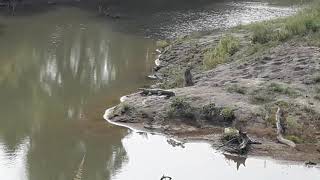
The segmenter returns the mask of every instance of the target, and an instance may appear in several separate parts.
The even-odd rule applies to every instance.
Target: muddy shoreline
[[[230,63],[222,64],[211,70],[204,70],[202,59],[209,48],[216,45],[224,34],[228,33],[240,39],[242,49],[247,49],[249,42],[250,32],[243,30],[231,30],[227,32],[215,33],[179,39],[162,49],[159,59],[160,64],[154,73],[155,77],[160,78],[150,87],[167,89],[175,93],[175,97],[168,98],[164,96],[151,95],[143,96],[139,92],[126,96],[118,106],[107,111],[105,118],[118,125],[141,131],[155,132],[170,136],[182,141],[207,141],[215,148],[224,145],[223,138],[225,129],[230,127],[246,131],[251,138],[262,143],[258,145],[251,145],[247,155],[252,156],[263,156],[284,160],[320,162],[320,157],[318,108],[319,103],[308,89],[314,89],[317,83],[312,81],[318,70],[320,54],[320,47],[306,46],[305,42],[298,39],[278,44],[254,55],[244,55],[246,51],[240,51],[233,56]],[[275,108],[279,106],[285,108],[285,118],[294,118],[302,126],[291,131],[306,129],[310,132],[299,133],[291,132],[297,136],[301,136],[304,140],[297,143],[296,147],[292,148],[278,142],[276,138],[276,128],[272,121],[274,121]],[[206,120],[194,110],[195,118],[182,115],[170,116],[168,112],[172,106],[172,98],[181,98],[193,109],[200,109],[212,103],[220,112],[231,109],[234,117],[231,122],[226,122],[223,116],[219,115]],[[190,66],[195,86],[183,87],[183,70]],[[282,92],[282,85],[286,87],[286,91]],[[281,88],[274,91],[271,88]],[[276,84],[281,86],[271,87]]]
[[[125,120],[133,117],[129,115],[128,117],[119,117],[115,117],[109,121],[115,122],[119,121],[118,125],[123,126],[142,131],[152,132],[156,132],[174,137],[175,138],[184,141],[205,141],[210,143],[215,148],[216,148],[222,145],[221,139],[223,134],[223,127],[217,127],[208,125],[208,127],[195,127],[192,125],[182,123],[178,120],[174,124],[166,122],[162,123],[145,123],[149,121],[147,117],[143,120],[136,122],[136,119],[132,119],[128,122]],[[318,146],[312,147],[316,149],[307,149],[310,144],[298,144],[296,149],[293,149],[277,142],[275,138],[273,139],[265,139],[265,134],[275,137],[275,129],[266,129],[270,132],[256,132],[254,128],[248,130],[251,137],[262,142],[262,145],[253,145],[247,155],[254,156],[268,156],[276,159],[300,161],[307,161],[309,160],[319,162]],[[155,102],[160,101],[164,101],[158,103],[163,104],[167,103],[165,106],[169,106],[165,97],[159,97],[155,96],[147,97],[143,97],[138,93],[129,95],[123,100],[124,103],[127,99],[130,105],[130,98],[134,103],[134,107],[138,109],[141,108],[153,109],[154,110],[159,108],[156,104],[143,105],[142,107],[138,107],[137,103],[151,101]],[[186,96],[190,95],[189,92],[182,89],[173,89],[174,92],[179,95]],[[195,92],[202,89],[199,87],[193,87]],[[166,68],[162,71],[170,70],[170,68]],[[167,49],[166,53],[171,53]],[[198,78],[195,74],[195,79],[199,79]],[[201,81],[196,81],[196,83],[200,83]],[[108,112],[105,117],[108,118]],[[161,74],[156,75],[161,77]],[[151,106],[156,106],[158,107],[150,107]],[[311,155],[310,152],[314,151]]]

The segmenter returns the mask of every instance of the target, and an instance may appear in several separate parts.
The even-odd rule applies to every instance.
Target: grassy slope
[[[231,31],[236,33],[240,30],[245,30],[251,34],[250,39],[250,44],[245,47],[245,50],[242,49],[242,54],[251,55],[256,54],[269,48],[291,40],[302,41],[306,42],[310,46],[320,46],[320,2],[314,2],[309,8],[304,9],[294,16],[261,22],[243,26],[237,27]],[[205,69],[211,69],[215,68],[219,64],[229,62],[230,57],[236,53],[236,51],[240,50],[239,45],[239,39],[231,35],[225,34],[221,39],[218,45],[211,49],[205,54],[204,61],[204,65]]]

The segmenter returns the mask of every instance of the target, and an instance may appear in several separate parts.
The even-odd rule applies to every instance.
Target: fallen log
[[[281,119],[282,113],[280,107],[278,107],[276,114],[276,119],[277,135],[277,140],[281,143],[289,146],[293,148],[297,147],[296,146],[296,144],[294,142],[283,137],[283,134],[284,130],[281,123]]]
[[[140,91],[141,89],[141,93],[139,94],[143,95],[148,96],[152,95],[163,96],[163,95],[167,97],[168,98],[173,97],[171,96],[175,96],[175,93],[174,92],[160,89],[151,89],[139,88]]]

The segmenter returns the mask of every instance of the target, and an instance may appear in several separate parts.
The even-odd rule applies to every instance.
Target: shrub
[[[223,138],[225,141],[229,141],[230,140],[238,137],[239,135],[239,131],[237,129],[233,128],[229,127],[231,128],[225,128],[224,131]]]
[[[262,90],[256,90],[252,92],[250,97],[250,101],[255,104],[262,104],[272,101],[274,99],[273,96],[272,96],[266,92]]]
[[[302,127],[297,121],[294,117],[288,116],[286,119],[287,128],[290,130],[296,131],[300,131],[302,128]]]
[[[292,96],[292,95],[296,95],[297,93],[297,92],[289,87],[286,86],[278,83],[273,83],[275,82],[271,83],[268,87],[269,90],[273,92],[284,94]]]
[[[228,107],[215,107],[217,106],[213,103],[209,103],[211,104],[204,105],[202,108],[200,113],[201,117],[207,120],[212,120],[215,122],[219,122],[223,124],[225,124],[229,123],[235,118],[234,111],[234,110]]]
[[[276,115],[275,117],[277,109],[277,108],[269,104],[267,105],[264,106],[264,107],[266,111],[266,117],[265,121],[268,126],[272,126],[272,127],[276,125]]]
[[[245,88],[240,86],[236,84],[232,84],[234,85],[229,86],[227,89],[228,92],[233,93],[246,94],[246,89]]]
[[[159,40],[156,42],[156,46],[159,48],[164,48],[168,46],[169,46],[169,42],[165,40]]]
[[[252,31],[253,31],[252,40],[253,43],[257,43],[264,44],[272,40],[272,33],[273,33],[270,27],[267,26],[269,25],[262,23],[258,23],[260,24],[256,24],[251,27]]]
[[[238,39],[230,35],[229,35],[222,37],[219,42],[215,48],[205,53],[204,58],[204,65],[206,69],[212,69],[216,67],[218,65],[226,62],[227,58],[231,56],[237,52],[240,44]]]
[[[218,114],[217,108],[216,107],[214,103],[210,103],[210,104],[205,105],[202,107],[201,114],[202,117],[208,120],[212,118],[213,117]]]
[[[176,97],[172,99],[168,113],[169,117],[183,117],[193,119],[195,116],[193,112],[193,108],[191,106],[184,98],[180,97]]]
[[[228,107],[224,107],[221,111],[221,114],[225,120],[230,120],[234,119],[234,110]]]

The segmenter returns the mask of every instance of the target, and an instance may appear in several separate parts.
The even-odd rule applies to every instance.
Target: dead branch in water
[[[142,91],[141,94],[142,95],[148,96],[151,95],[163,96],[164,95],[169,98],[176,95],[175,94],[174,92],[160,89],[150,89],[140,88],[138,89]]]
[[[160,180],[172,180],[172,178],[168,176],[163,175]]]
[[[83,169],[84,164],[85,160],[86,153],[85,155],[84,153],[84,155],[81,162],[80,163],[80,164],[76,172],[76,174],[73,180],[81,180],[82,179]]]
[[[276,119],[277,135],[277,140],[281,143],[289,146],[295,148],[296,146],[296,144],[292,141],[284,138],[282,134],[284,131],[284,130],[281,124],[281,119],[282,113],[280,107],[278,107],[276,114]]]

